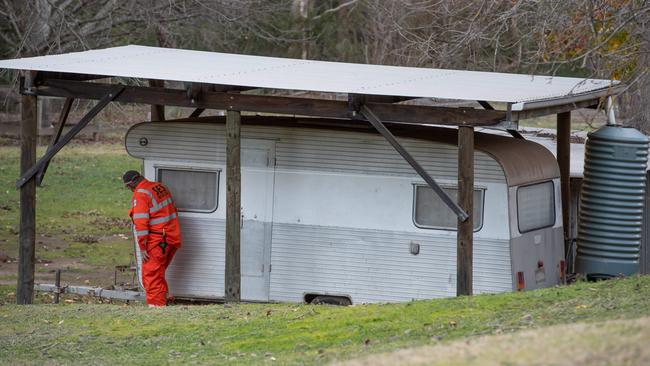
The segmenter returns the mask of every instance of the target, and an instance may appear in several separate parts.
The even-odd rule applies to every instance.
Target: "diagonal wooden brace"
[[[191,114],[189,117],[190,118],[197,118],[206,110],[203,108],[196,108]]]
[[[44,154],[35,165],[26,172],[17,180],[16,187],[20,188],[27,182],[33,178],[61,149],[85,127],[101,110],[118,96],[124,90],[124,86],[119,85],[111,88],[107,94],[66,134]]]
[[[395,149],[414,169],[425,181],[448,207],[455,213],[460,221],[463,222],[467,220],[469,216],[435,181],[413,157],[405,149],[396,139],[392,133],[388,130],[374,113],[369,109],[367,105],[362,104],[359,111],[375,128]]]
[[[66,98],[58,123],[50,141],[47,151],[51,150],[54,145],[58,142],[61,136],[62,132],[67,120],[74,98]],[[49,161],[43,165],[39,171],[36,176],[36,182],[38,186],[41,186],[44,177],[46,172],[49,165]]]

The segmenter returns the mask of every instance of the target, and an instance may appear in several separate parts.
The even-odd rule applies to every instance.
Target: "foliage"
[[[505,1],[447,0],[411,0],[397,1],[369,0],[172,0],[163,2],[152,0],[89,0],[84,2],[65,0],[0,0],[3,5],[0,20],[0,57],[5,58],[66,52],[134,43],[147,45],[262,55],[410,66],[448,68],[618,79],[631,84],[621,103],[621,116],[630,124],[643,128],[646,120],[650,120],[650,109],[644,101],[650,92],[649,64],[650,46],[650,3],[637,0],[519,0]],[[0,73],[0,78],[9,79],[9,75]]]
[[[13,364],[82,363],[120,364],[127,363],[156,364],[172,362],[210,364],[228,362],[232,364],[259,364],[276,362],[280,364],[312,364],[399,348],[470,338],[485,334],[504,333],[556,324],[625,318],[632,319],[650,315],[650,276],[595,283],[582,282],[571,286],[524,292],[411,302],[402,304],[383,304],[340,307],[285,304],[252,304],[193,306],[174,306],[163,309],[151,309],[141,306],[72,304],[24,306],[8,305],[0,306],[0,347],[3,353],[0,362]],[[0,297],[11,303],[12,287],[1,287]]]

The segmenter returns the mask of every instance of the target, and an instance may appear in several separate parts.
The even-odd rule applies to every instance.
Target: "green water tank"
[[[604,278],[637,273],[639,266],[639,251],[641,240],[649,141],[647,136],[632,128],[608,125],[588,134],[585,151],[584,175],[580,200],[579,225],[575,268],[577,273],[584,273],[591,277]]]

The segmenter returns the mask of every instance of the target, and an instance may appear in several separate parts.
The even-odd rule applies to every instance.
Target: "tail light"
[[[565,283],[566,277],[566,265],[565,260],[560,260],[560,279],[561,283]]]
[[[524,272],[517,272],[517,290],[520,291],[521,291],[525,289],[525,285]]]

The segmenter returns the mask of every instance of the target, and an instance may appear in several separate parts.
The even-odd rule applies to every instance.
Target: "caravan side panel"
[[[182,248],[177,252],[171,265],[167,272],[167,276],[170,292],[178,297],[183,296],[205,298],[224,297],[225,245],[225,220],[211,220],[194,217],[190,218],[181,216],[180,220],[183,238]]]
[[[273,300],[301,302],[305,293],[317,293],[350,296],[355,303],[394,301],[456,296],[456,236],[439,236],[413,233],[302,225],[276,224],[274,228],[273,253],[273,269],[271,279],[271,296]],[[506,240],[476,240],[475,245],[474,278],[475,293],[511,291],[510,260],[502,260],[509,257],[509,246]],[[412,242],[420,245],[420,253],[414,256],[408,251]]]
[[[243,125],[242,139],[271,140],[275,142],[275,160],[270,286],[270,300],[302,301],[305,293],[326,293],[350,296],[354,302],[402,301],[455,295],[456,273],[456,233],[452,230],[425,229],[416,227],[412,218],[414,185],[425,183],[381,136],[356,132]],[[503,171],[497,162],[478,150],[475,155],[476,184],[485,190],[485,211],[482,228],[475,233],[474,287],[476,293],[509,291],[512,287],[508,218],[508,194]],[[202,297],[223,297],[225,190],[225,174],[220,175],[219,210],[209,215],[181,213],[185,244],[168,272],[173,293]],[[129,132],[126,141],[129,154],[145,159],[146,165],[165,164],[210,167],[225,171],[225,127],[219,124],[169,123],[148,123],[139,125]],[[410,153],[443,185],[455,186],[457,181],[457,147],[428,141],[403,138],[399,139]],[[410,253],[412,244],[419,244],[419,254]],[[144,147],[139,142],[144,136],[149,140]]]
[[[417,173],[404,160],[381,136],[373,134],[315,129],[294,129],[279,127],[243,126],[242,127],[242,138],[276,140],[276,169],[335,172],[347,172],[355,174],[384,175],[418,177]],[[126,135],[126,146],[129,153],[134,156],[150,160],[157,160],[202,163],[225,165],[225,126],[221,124],[197,123],[148,123],[138,125]],[[438,179],[457,181],[457,147],[420,140],[400,138],[400,141],[423,167]],[[505,183],[504,173],[498,163],[492,158],[479,151],[475,151],[475,181],[481,182]],[[147,137],[147,145],[140,146],[140,137]]]

